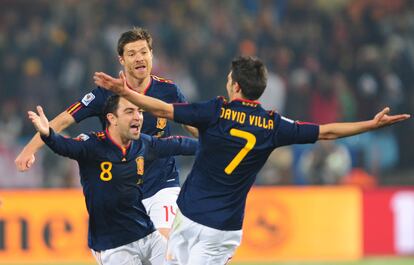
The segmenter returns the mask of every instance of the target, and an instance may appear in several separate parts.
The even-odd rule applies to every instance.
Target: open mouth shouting
[[[140,123],[132,123],[130,126],[130,131],[134,134],[138,134],[140,133],[141,125]]]
[[[135,71],[139,74],[145,74],[147,72],[147,68],[146,65],[140,64],[142,65],[137,65],[134,67]]]

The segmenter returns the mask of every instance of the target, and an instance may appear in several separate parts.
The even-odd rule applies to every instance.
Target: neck
[[[229,96],[229,100],[231,101],[235,99],[246,99],[241,92],[235,92],[230,95]]]
[[[107,130],[112,141],[118,145],[124,148],[128,147],[130,145],[131,141],[132,140],[121,136],[119,132],[111,126],[109,126],[109,127]]]
[[[143,79],[137,79],[129,75],[126,76],[128,86],[133,90],[140,93],[143,93],[144,91],[148,86],[151,81],[151,76],[149,75]]]

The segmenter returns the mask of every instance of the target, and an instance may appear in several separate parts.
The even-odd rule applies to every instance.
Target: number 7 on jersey
[[[230,135],[236,137],[244,139],[247,141],[245,145],[237,154],[224,170],[227,175],[230,175],[241,162],[245,157],[254,147],[256,143],[256,137],[251,133],[237,129],[233,128],[230,131]]]

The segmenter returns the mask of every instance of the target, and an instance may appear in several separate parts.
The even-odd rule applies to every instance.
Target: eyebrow
[[[137,52],[145,50],[150,50],[146,47],[143,47],[137,50],[132,48],[131,49],[127,49],[126,51],[127,53],[130,52],[135,52],[139,51]]]
[[[134,111],[135,109],[136,108],[129,107],[127,108],[126,109],[125,107],[124,112],[129,111]],[[139,110],[138,109],[138,111],[139,111]]]

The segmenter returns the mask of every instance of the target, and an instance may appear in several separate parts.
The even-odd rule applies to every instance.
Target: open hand
[[[45,136],[49,136],[49,122],[43,111],[42,107],[40,106],[38,106],[36,107],[38,114],[32,111],[28,111],[28,116],[29,118],[32,122],[35,128],[41,135]]]
[[[102,72],[95,72],[94,76],[94,80],[95,84],[101,87],[111,91],[121,96],[124,95],[129,88],[126,84],[126,79],[124,73],[121,71],[119,75],[119,78],[115,78]]]
[[[377,113],[373,120],[374,122],[374,126],[377,128],[388,126],[397,122],[403,121],[409,118],[410,118],[411,115],[407,114],[389,115],[390,109],[389,107],[385,107],[381,112]]]

